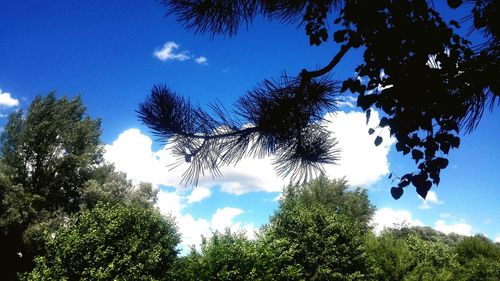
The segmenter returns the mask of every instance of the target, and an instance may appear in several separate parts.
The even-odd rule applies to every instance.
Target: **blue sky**
[[[186,244],[197,243],[201,234],[228,226],[251,231],[267,221],[277,205],[276,199],[285,181],[276,176],[268,159],[246,159],[237,166],[225,168],[223,179],[204,178],[196,189],[178,186],[182,169],[170,171],[164,166],[173,159],[162,143],[154,141],[148,130],[138,122],[135,111],[148,94],[154,84],[163,83],[201,106],[217,99],[229,109],[238,97],[266,78],[278,78],[284,71],[293,76],[303,68],[312,69],[324,65],[337,48],[332,42],[311,48],[302,28],[259,19],[248,30],[244,28],[233,38],[196,35],[183,29],[174,19],[164,17],[164,10],[156,1],[94,1],[29,1],[3,0],[0,9],[0,123],[5,125],[7,113],[28,106],[35,96],[56,90],[59,95],[81,95],[91,117],[102,119],[102,140],[107,146],[106,159],[128,174],[133,181],[149,181],[161,187],[159,206],[163,212],[176,216]],[[327,116],[343,150],[343,158],[339,166],[326,167],[329,177],[346,176],[352,184],[367,187],[371,200],[379,210],[374,220],[382,227],[404,219],[408,224],[427,225],[446,232],[455,231],[465,234],[484,233],[493,240],[500,239],[500,209],[498,205],[500,174],[500,132],[498,125],[500,113],[497,107],[493,113],[486,113],[478,128],[471,134],[463,137],[460,149],[450,153],[450,165],[442,174],[441,183],[425,202],[410,190],[397,202],[388,194],[392,183],[387,178],[389,170],[401,175],[415,168],[411,161],[396,152],[389,140],[380,147],[374,147],[364,123],[364,115],[348,105],[353,97],[346,97],[347,102],[336,116]],[[351,51],[332,74],[340,79],[351,76],[361,51]],[[380,116],[375,113],[371,122],[375,123]]]

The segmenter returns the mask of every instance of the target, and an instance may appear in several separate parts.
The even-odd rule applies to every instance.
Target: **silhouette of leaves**
[[[297,93],[321,92],[322,83],[313,82],[332,71],[349,49],[363,47],[363,60],[355,69],[355,76],[342,81],[341,93],[349,91],[358,95],[357,104],[366,114],[368,123],[372,107],[380,110],[383,115],[378,127],[387,128],[396,140],[396,149],[404,155],[411,154],[419,171],[401,177],[398,188],[406,188],[411,182],[423,198],[433,184],[440,184],[440,171],[449,165],[445,157],[451,149],[460,147],[460,132],[470,132],[475,129],[485,109],[500,105],[499,83],[500,69],[498,65],[500,45],[498,39],[500,29],[496,19],[500,2],[491,0],[448,0],[448,5],[455,9],[466,3],[472,7],[470,14],[461,19],[444,22],[430,1],[420,0],[397,1],[393,0],[371,1],[357,0],[343,1],[291,0],[250,0],[236,1],[208,0],[162,0],[169,14],[174,14],[189,30],[234,36],[240,26],[250,24],[257,14],[287,23],[303,24],[311,45],[318,45],[330,38],[342,47],[326,67],[313,71],[303,70],[295,81],[288,80],[284,85],[267,80],[236,103],[242,110],[237,112],[249,126],[242,130],[243,123],[225,127],[227,122],[216,122],[205,128],[198,121],[196,134],[213,135],[212,131],[219,127],[226,128],[233,139],[227,152],[231,155],[213,159],[215,165],[238,161],[245,153],[260,156],[275,154],[280,161],[289,161],[291,167],[315,166],[309,158],[322,162],[326,153],[324,148],[334,143],[323,139],[318,112],[330,106],[314,95],[307,99]],[[457,29],[467,21],[471,22],[470,31],[465,37],[455,33],[453,28]],[[198,108],[182,117],[186,121],[192,113],[212,123],[210,116]],[[478,31],[484,39],[473,45],[468,36]],[[276,164],[279,173],[284,175],[297,168],[284,169],[281,162]],[[211,137],[197,145],[208,148]],[[377,147],[383,140],[379,135],[374,142]],[[198,171],[204,171],[208,166],[200,164]],[[334,12],[332,26],[327,23]],[[169,102],[185,104],[174,99]],[[375,129],[368,129],[371,135]],[[297,106],[302,102],[306,107]],[[320,148],[312,149],[313,144]],[[186,138],[185,148],[189,146]]]

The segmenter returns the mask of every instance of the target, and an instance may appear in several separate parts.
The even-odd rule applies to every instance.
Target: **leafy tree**
[[[452,248],[441,241],[426,241],[414,234],[409,232],[401,232],[398,230],[389,230],[383,232],[380,237],[368,236],[367,242],[367,253],[372,267],[372,271],[376,280],[459,280],[460,275],[455,275],[459,265],[456,256]]]
[[[470,38],[459,34],[460,26],[458,21],[445,22],[429,0],[376,0],[372,1],[348,0],[319,1],[313,0],[282,1],[278,0],[211,1],[162,0],[162,5],[191,31],[234,36],[241,25],[249,25],[258,14],[287,23],[302,23],[311,45],[319,45],[331,39],[340,47],[326,66],[317,70],[302,70],[297,76],[286,76],[276,80],[267,79],[237,101],[235,117],[229,114],[219,106],[212,106],[214,114],[193,105],[165,86],[155,86],[150,97],[138,108],[139,118],[159,136],[170,140],[179,160],[191,163],[184,180],[196,183],[199,175],[207,171],[219,176],[219,166],[237,163],[242,157],[249,155],[258,157],[274,155],[278,174],[306,179],[319,170],[322,164],[335,162],[337,158],[334,141],[324,127],[322,116],[327,111],[335,110],[339,94],[349,91],[358,95],[358,106],[370,116],[371,108],[380,109],[385,115],[377,126],[390,129],[391,136],[396,138],[396,149],[415,160],[418,171],[397,177],[400,183],[390,191],[397,200],[409,184],[414,185],[418,194],[425,198],[432,185],[440,183],[440,171],[448,166],[447,155],[451,149],[460,147],[460,130],[471,131],[476,126],[488,104],[494,105],[500,95],[498,81],[500,70],[497,63],[499,58],[498,25],[494,24],[499,1],[487,0],[467,1],[470,9],[471,30],[481,34],[480,39],[473,43]],[[346,53],[355,48],[363,49],[363,56],[354,71],[355,76],[342,82],[332,80],[328,74],[339,64]],[[462,5],[462,0],[447,2],[454,9]],[[374,141],[378,146],[383,140],[379,135]]]
[[[177,253],[176,247],[181,240],[173,219],[164,217],[152,208],[146,208],[138,206],[113,205],[99,203],[94,209],[85,211],[70,219],[66,226],[62,226],[55,232],[46,234],[47,254],[36,258],[36,268],[31,272],[23,277],[27,280],[173,280],[171,273]]]
[[[53,231],[69,216],[83,208],[92,208],[98,201],[111,202],[133,203],[149,206],[154,202],[156,194],[150,185],[143,184],[136,188],[126,180],[125,175],[115,172],[112,166],[104,164],[102,158],[103,146],[99,139],[101,130],[99,120],[94,120],[88,116],[80,98],[69,99],[65,97],[58,98],[52,93],[44,97],[36,97],[25,114],[21,111],[11,114],[0,139],[1,148],[0,167],[0,245],[1,273],[7,280],[15,279],[16,273],[32,269],[34,256],[44,253],[44,231]]]
[[[257,272],[258,254],[254,241],[249,240],[243,232],[231,232],[229,228],[224,233],[215,232],[208,238],[203,237],[201,245],[201,252],[198,252],[193,248],[190,254],[183,260],[185,276],[181,280],[225,280],[229,281],[248,280],[258,280]]]
[[[31,104],[26,115],[21,111],[11,114],[1,138],[2,152],[2,161],[7,167],[6,171],[13,184],[20,184],[28,191],[43,198],[51,198],[39,202],[40,206],[36,206],[48,210],[55,210],[62,208],[67,211],[73,211],[78,210],[79,196],[79,188],[90,178],[91,172],[96,165],[102,162],[102,146],[99,139],[100,133],[100,121],[92,119],[85,115],[85,109],[79,97],[70,100],[65,97],[58,99],[53,92],[45,97],[38,96]]]
[[[458,256],[458,260],[461,266],[458,274],[462,279],[458,280],[500,280],[500,245],[494,243],[484,236],[477,235],[473,237],[468,237],[459,242],[455,250]]]
[[[271,218],[270,222],[263,230],[258,246],[261,264],[257,267],[262,270],[256,275],[261,277],[265,280],[365,280],[370,277],[369,266],[365,256],[363,240],[368,228],[368,218],[372,215],[374,208],[370,203],[365,192],[358,189],[350,190],[345,180],[328,180],[325,176],[321,176],[308,184],[298,185],[291,185],[285,188],[278,209]]]
[[[342,215],[335,214],[322,205],[306,206],[298,204],[287,206],[278,210],[265,231],[266,240],[270,243],[268,247],[274,250],[268,253],[272,256],[263,260],[271,261],[272,266],[266,266],[273,278],[267,280],[365,280],[370,277],[369,266],[364,253],[363,234],[360,227]]]
[[[368,230],[369,223],[374,213],[375,208],[368,199],[368,195],[366,189],[350,187],[345,179],[338,179],[330,180],[325,175],[321,175],[318,178],[308,183],[302,184],[290,185],[284,188],[283,195],[284,199],[282,204],[301,204],[307,206],[311,206],[320,205],[324,206],[332,212],[338,214],[345,216],[354,222],[358,223]]]

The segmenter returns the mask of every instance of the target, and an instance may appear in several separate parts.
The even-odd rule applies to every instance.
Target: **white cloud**
[[[2,92],[1,88],[0,90],[0,106],[7,107],[14,107],[19,105],[19,100],[14,98],[12,98],[11,93],[6,92]]]
[[[202,218],[196,218],[191,214],[185,213],[187,205],[185,202],[190,200],[193,194],[184,196],[174,191],[170,192],[164,189],[160,189],[158,193],[157,207],[163,215],[167,215],[172,216],[175,220],[182,238],[181,244],[181,248],[185,253],[193,245],[199,249],[202,235],[208,237],[215,231],[224,231],[224,229],[229,228],[233,231],[245,231],[248,238],[253,238],[256,229],[253,224],[245,224],[234,219],[245,211],[238,208],[228,207],[220,208],[212,215],[210,220]]]
[[[443,220],[437,220],[435,224],[435,229],[442,232],[446,234],[454,233],[462,235],[471,236],[472,234],[472,230],[473,230],[472,226],[464,222],[462,222],[454,224],[448,224]]]
[[[202,201],[204,199],[210,197],[211,193],[210,189],[208,188],[201,187],[197,187],[193,189],[189,197],[188,198],[188,202],[189,204]]]
[[[387,157],[391,146],[394,142],[394,139],[390,138],[390,133],[387,128],[382,130],[378,129],[373,135],[368,135],[368,129],[376,127],[379,123],[380,119],[377,111],[372,110],[371,117],[367,126],[365,113],[357,112],[350,112],[346,113],[341,111],[336,114],[328,114],[325,118],[329,123],[327,129],[334,134],[338,141],[338,146],[341,150],[340,156],[340,160],[337,165],[325,165],[326,175],[332,178],[340,178],[345,176],[351,185],[358,186],[368,186],[376,182],[389,172],[389,163]],[[378,147],[374,145],[375,136],[381,136],[384,141]]]
[[[201,64],[208,64],[207,62],[207,58],[203,56],[200,56],[196,58],[195,61],[196,63]]]
[[[374,228],[374,232],[378,235],[384,228],[396,228],[416,226],[424,226],[423,222],[413,217],[412,213],[406,210],[396,210],[389,208],[383,208],[376,211],[372,219],[371,224]],[[454,233],[467,236],[471,236],[473,233],[473,227],[465,222],[463,220],[457,223],[449,224],[442,219],[437,220],[433,228],[438,231],[442,232],[446,234]],[[443,214],[447,217],[451,216],[448,214]]]
[[[439,217],[440,216],[442,218],[450,218],[452,215],[449,213],[440,213]]]
[[[493,240],[497,243],[500,243],[500,235],[499,235]]]
[[[374,228],[374,232],[378,235],[386,228],[397,228],[415,226],[421,226],[425,225],[420,221],[412,216],[411,212],[404,210],[395,210],[391,208],[383,208],[376,211],[372,219],[371,224]]]
[[[436,193],[433,191],[429,191],[427,194],[426,199],[424,199],[421,197],[417,195],[422,201],[422,204],[417,208],[426,210],[432,208],[433,205],[440,205],[444,203],[444,202],[439,200]]]
[[[328,114],[324,117],[328,122],[327,129],[334,134],[338,142],[338,146],[341,150],[339,162],[335,165],[325,165],[325,174],[331,178],[338,178],[345,177],[353,186],[368,186],[376,182],[390,171],[387,157],[391,144],[395,141],[390,138],[388,129],[379,131],[370,136],[368,132],[368,127],[376,127],[379,121],[379,114],[374,110],[367,127],[365,114],[358,112]],[[117,170],[126,172],[131,180],[144,181],[164,185],[178,187],[182,179],[182,174],[188,168],[188,163],[182,163],[174,169],[168,169],[176,160],[169,150],[170,143],[158,151],[152,151],[152,140],[137,129],[130,129],[125,131],[110,145],[106,145],[105,160],[115,164]],[[227,166],[220,168],[223,176],[215,179],[210,175],[201,176],[197,186],[207,188],[219,185],[222,191],[238,195],[253,191],[280,192],[284,186],[288,183],[288,179],[281,179],[276,173],[272,164],[272,158],[268,157],[262,159],[244,158],[234,166]],[[377,134],[384,138],[384,142],[376,148],[373,142]]]
[[[217,231],[224,231],[225,228],[230,227],[230,228],[235,226],[234,222],[233,224],[233,219],[244,212],[242,209],[229,207],[227,207],[220,209],[220,208],[216,210],[216,211],[213,215],[211,221],[211,226],[212,230]]]
[[[159,190],[157,197],[157,205],[162,214],[167,215],[178,216],[181,214],[181,210],[186,206],[182,204],[183,198],[182,196],[175,192],[168,192],[164,190]]]
[[[339,104],[340,108],[342,106],[346,106],[350,108],[354,108],[356,107],[357,99],[355,97],[351,96],[346,96],[345,95],[344,100],[340,101]]]
[[[180,46],[174,42],[169,41],[164,44],[162,48],[157,50],[154,52],[154,56],[162,61],[174,60],[181,61],[189,60],[191,57],[188,55],[188,51],[176,52],[178,53],[175,52]]]

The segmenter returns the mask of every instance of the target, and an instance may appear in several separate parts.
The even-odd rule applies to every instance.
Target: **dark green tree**
[[[410,184],[416,187],[417,194],[425,198],[432,185],[440,183],[440,171],[448,166],[447,153],[460,145],[460,132],[473,130],[478,123],[485,108],[500,102],[498,78],[500,74],[499,61],[498,25],[494,25],[499,3],[493,0],[448,1],[449,7],[468,9],[471,13],[462,21],[467,30],[460,29],[459,19],[445,22],[430,0],[334,0],[328,1],[306,0],[287,1],[277,0],[266,1],[258,0],[229,1],[217,0],[161,0],[170,15],[174,15],[187,29],[202,33],[235,35],[241,25],[249,25],[258,14],[270,19],[304,26],[311,45],[319,45],[332,39],[339,47],[325,67],[315,70],[302,70],[298,75],[266,80],[248,92],[236,102],[236,114],[229,114],[218,106],[212,106],[214,114],[194,106],[165,86],[155,86],[150,97],[138,109],[140,119],[158,135],[174,143],[173,152],[183,161],[191,163],[184,180],[196,183],[199,175],[207,171],[219,176],[219,166],[237,163],[242,157],[250,155],[258,157],[274,155],[278,174],[306,178],[321,169],[322,164],[335,162],[337,155],[334,146],[336,142],[324,128],[322,117],[326,111],[334,111],[341,94],[348,91],[358,95],[357,105],[366,113],[368,120],[372,107],[382,111],[384,115],[378,127],[389,128],[391,135],[396,138],[396,149],[415,160],[418,171],[397,177],[399,183],[390,191],[395,199],[399,198]],[[351,49],[362,49],[363,56],[353,71],[356,75],[343,81],[333,81],[329,75]],[[477,40],[471,41],[468,30],[479,35]],[[375,146],[383,142],[380,136],[375,139]]]
[[[115,205],[99,203],[96,207],[91,210],[84,211],[70,219],[66,225],[59,227],[54,233],[46,232],[47,254],[35,258],[36,266],[32,272],[24,276],[24,280],[174,280],[173,270],[177,253],[176,247],[180,241],[180,236],[172,218],[165,217],[152,208],[145,208],[141,206],[125,205],[119,204]]]

